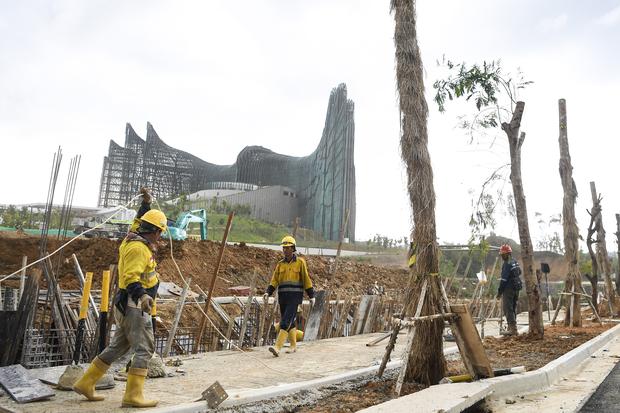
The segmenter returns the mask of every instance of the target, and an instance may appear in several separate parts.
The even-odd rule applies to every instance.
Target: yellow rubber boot
[[[297,334],[297,329],[293,327],[289,330],[288,337],[290,345],[290,347],[288,351],[287,349],[287,353],[294,353],[296,352]]]
[[[97,382],[107,371],[110,366],[105,363],[97,357],[95,357],[84,374],[73,386],[74,391],[84,396],[90,401],[100,401],[104,400],[104,396],[99,395],[95,393],[95,386]]]
[[[282,329],[281,329],[278,334],[275,345],[269,347],[269,351],[276,357],[278,357],[280,351],[286,340],[288,336],[288,332]]]
[[[147,369],[131,368],[128,371],[126,387],[122,403],[122,407],[137,407],[141,408],[150,407],[154,407],[158,404],[158,400],[145,400],[143,394],[144,385],[147,373]]]

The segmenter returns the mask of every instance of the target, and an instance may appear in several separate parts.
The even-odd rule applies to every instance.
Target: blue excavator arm
[[[200,223],[200,234],[201,240],[207,240],[207,225],[208,221],[206,211],[205,209],[198,209],[184,212],[179,215],[176,222],[168,226],[168,230],[172,239],[175,240],[183,240],[187,239],[187,230],[190,223]],[[168,238],[168,234],[164,233],[163,236],[164,239]]]

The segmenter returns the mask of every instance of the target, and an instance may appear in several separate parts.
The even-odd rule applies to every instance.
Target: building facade
[[[151,188],[158,198],[164,199],[205,190],[215,183],[230,182],[259,187],[286,187],[287,192],[296,194],[290,208],[296,209],[287,214],[277,214],[283,217],[300,216],[301,226],[312,229],[326,239],[338,240],[342,229],[345,237],[355,240],[354,103],[348,99],[346,85],[341,84],[331,92],[322,136],[314,152],[304,157],[295,157],[279,154],[261,146],[249,146],[241,150],[234,165],[215,165],[168,145],[159,137],[151,124],[147,124],[146,140],[139,137],[130,124],[126,125],[124,147],[111,140],[108,154],[104,159],[101,178],[98,205],[104,207],[114,206],[127,203],[144,186]],[[271,192],[253,195],[261,198]],[[346,220],[347,210],[349,215],[346,227],[342,228]],[[280,188],[274,194],[286,191]],[[280,222],[290,226],[292,222]]]

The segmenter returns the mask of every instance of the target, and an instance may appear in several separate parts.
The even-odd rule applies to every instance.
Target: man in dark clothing
[[[502,308],[507,321],[508,329],[506,335],[518,335],[516,321],[517,307],[519,292],[522,288],[522,284],[520,278],[521,270],[517,261],[511,257],[512,250],[509,244],[505,244],[500,247],[499,255],[502,257],[503,263],[500,282],[497,295],[497,299],[502,298]]]

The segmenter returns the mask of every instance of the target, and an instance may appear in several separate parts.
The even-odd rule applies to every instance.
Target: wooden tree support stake
[[[416,325],[408,328],[407,342],[404,348],[401,368],[396,382],[395,393],[400,396],[405,376],[408,368],[409,360],[409,356],[415,335]],[[427,291],[428,284],[427,279],[424,279],[421,289],[421,291],[417,305],[416,311],[414,317],[420,317]],[[389,358],[388,350],[386,347],[386,352],[381,366],[383,367],[384,361],[386,365]],[[390,350],[390,354],[394,346],[393,344]]]

